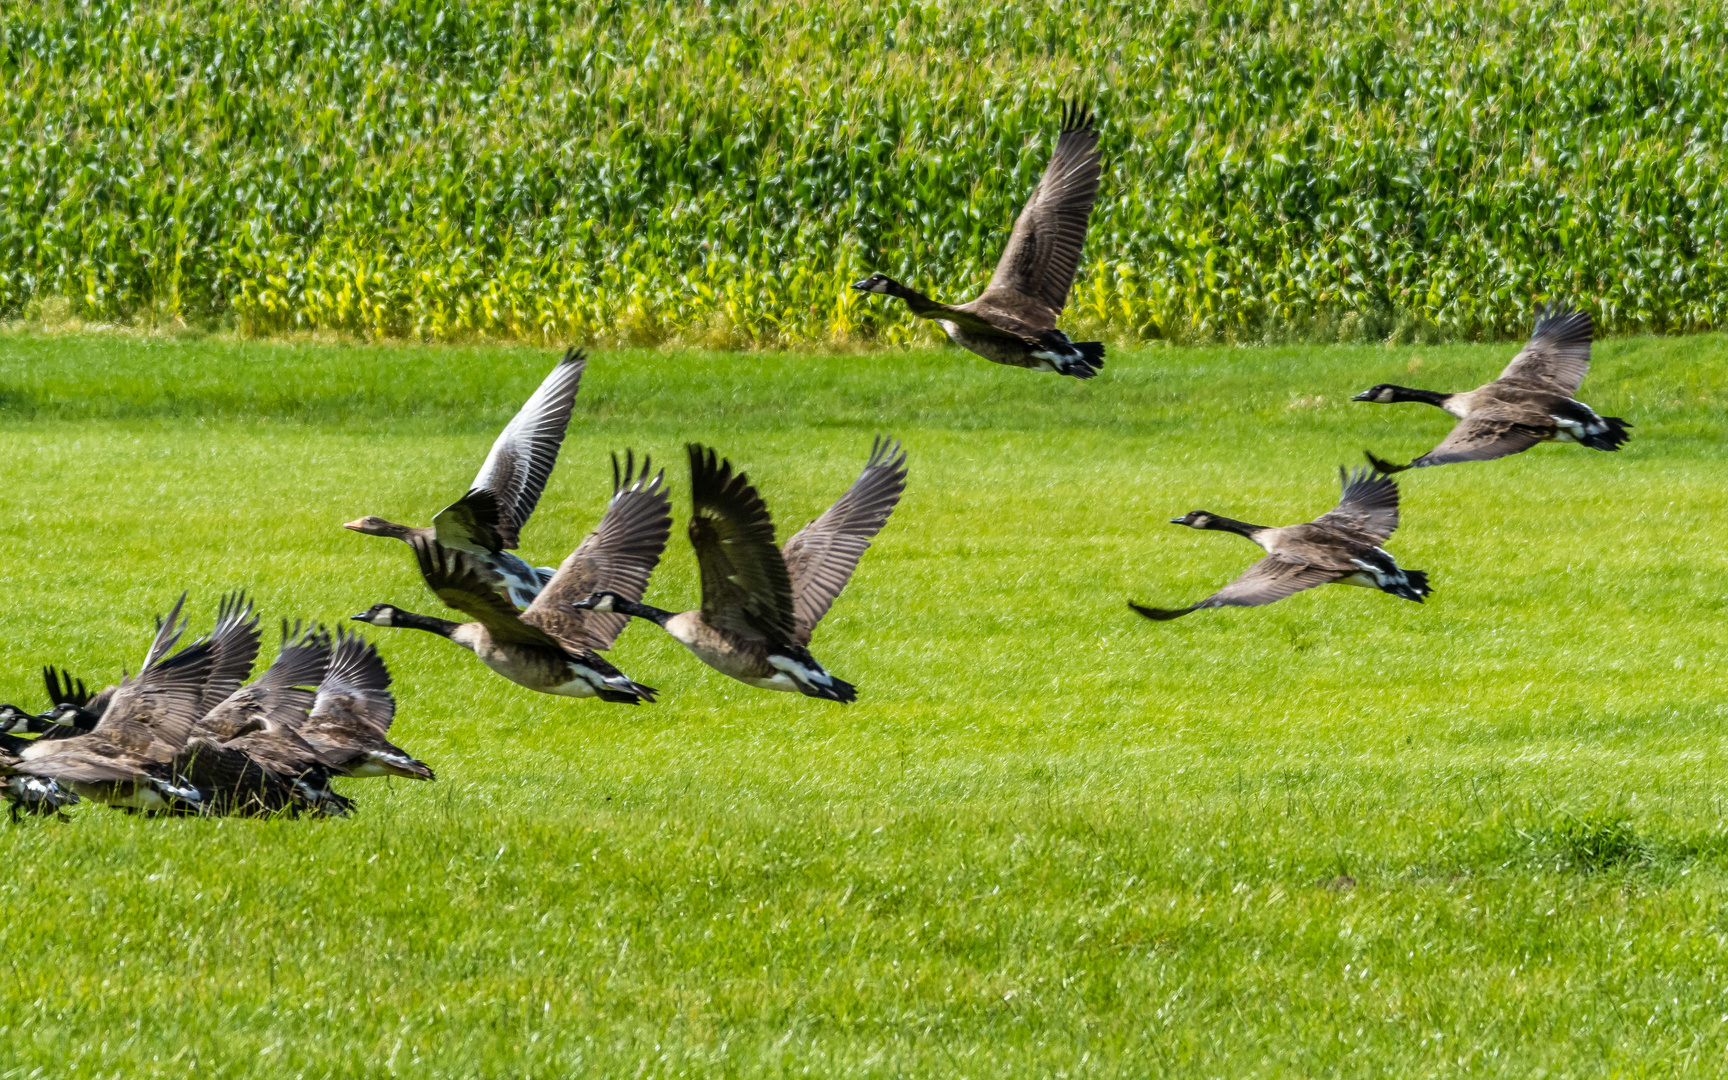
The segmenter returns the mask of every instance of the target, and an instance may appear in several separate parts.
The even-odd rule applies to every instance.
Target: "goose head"
[[[866,278],[852,284],[852,289],[879,294],[890,294],[899,284],[882,273],[874,273]]]
[[[406,526],[395,523],[374,515],[367,515],[352,521],[344,523],[344,528],[370,535],[389,536],[404,540],[411,530]]]
[[[401,610],[392,605],[385,603],[379,603],[373,605],[365,611],[350,616],[351,620],[364,622],[374,626],[387,627],[394,626],[399,616],[403,614]]]
[[[70,702],[63,702],[55,706],[43,717],[53,724],[61,726],[75,726],[78,716],[82,711],[80,707]]]
[[[618,610],[617,604],[624,599],[614,592],[602,590],[594,592],[583,598],[572,603],[572,607],[579,610],[590,610],[601,613],[610,613]]]
[[[0,704],[0,733],[11,733],[25,728],[35,717],[10,703]]]
[[[1170,523],[1182,525],[1198,529],[1207,529],[1217,520],[1216,515],[1200,510],[1194,510],[1180,517],[1170,519]]]
[[[1399,400],[1398,393],[1400,388],[1391,384],[1379,384],[1353,396],[1351,400],[1356,401],[1380,403],[1392,403]]]

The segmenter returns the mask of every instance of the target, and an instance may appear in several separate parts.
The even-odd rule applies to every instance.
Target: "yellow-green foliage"
[[[1585,300],[1609,330],[1688,330],[1721,326],[1728,294],[1718,147],[1728,133],[1728,14],[1715,3],[1175,0],[1160,3],[726,2],[629,6],[561,1],[102,0],[3,5],[0,18],[0,316],[54,302],[87,319],[234,321],[251,332],[314,328],[387,335],[751,343],[909,338],[910,319],[843,286],[875,268],[957,299],[986,279],[1012,217],[1045,163],[1062,97],[1084,96],[1101,110],[1108,170],[1068,323],[1123,338],[1493,336],[1523,327],[1532,295],[1563,293]]]

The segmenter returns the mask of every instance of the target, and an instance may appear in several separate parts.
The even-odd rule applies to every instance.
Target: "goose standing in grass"
[[[1603,417],[1574,397],[1589,369],[1593,324],[1590,315],[1558,305],[1540,309],[1531,339],[1495,381],[1464,393],[1443,393],[1382,383],[1354,396],[1352,400],[1379,403],[1420,402],[1438,406],[1460,421],[1440,444],[1405,465],[1393,465],[1368,452],[1368,461],[1383,473],[1457,462],[1492,460],[1524,451],[1541,442],[1575,442],[1596,450],[1616,451],[1629,439],[1630,422],[1618,417]]]
[[[906,478],[905,455],[898,443],[878,438],[860,476],[834,505],[778,549],[769,510],[748,479],[710,449],[689,443],[693,507],[688,533],[698,561],[702,593],[701,609],[677,613],[646,605],[617,592],[598,590],[575,604],[584,611],[639,617],[658,624],[713,669],[755,687],[795,692],[844,703],[856,700],[856,688],[826,672],[807,649],[813,630],[848,581],[865,549],[885,524],[903,492]]]
[[[161,811],[199,803],[198,790],[175,777],[171,765],[191,735],[193,726],[206,710],[202,706],[219,658],[243,653],[245,642],[232,640],[247,633],[245,618],[225,618],[212,634],[170,655],[186,629],[181,616],[184,594],[160,625],[139,674],[122,680],[104,713],[89,733],[72,738],[36,742],[24,749],[10,766],[8,796],[27,802],[52,796],[40,789],[46,781],[92,800],[132,810]]]
[[[1269,553],[1238,578],[1200,602],[1178,609],[1154,609],[1130,602],[1129,607],[1151,620],[1170,620],[1202,608],[1267,605],[1310,587],[1332,583],[1356,585],[1377,589],[1419,603],[1431,592],[1424,572],[1398,568],[1392,555],[1381,547],[1397,527],[1399,496],[1396,482],[1364,468],[1349,475],[1341,468],[1342,496],[1337,506],[1313,522],[1283,527],[1258,526],[1197,510],[1171,522],[1194,528],[1237,533],[1264,548]]]
[[[449,553],[449,560],[493,587],[502,589],[516,607],[527,607],[556,571],[550,568],[531,566],[512,552],[555,466],[587,360],[581,351],[571,349],[567,353],[498,436],[466,495],[434,516],[432,527],[411,527],[370,515],[345,523],[345,528],[370,535],[389,536],[408,542],[418,538]]]
[[[670,535],[670,501],[663,484],[663,473],[650,478],[648,458],[636,474],[632,454],[621,471],[614,455],[614,495],[600,524],[564,562],[524,612],[518,610],[510,597],[470,561],[426,535],[408,538],[425,581],[444,603],[473,617],[467,624],[413,613],[383,603],[351,617],[376,626],[411,628],[438,634],[475,653],[487,666],[517,684],[543,693],[576,697],[598,696],[606,701],[631,704],[654,700],[655,689],[633,682],[597,653],[611,647],[626,619],[575,610],[573,602],[599,589],[639,599]]]
[[[1091,379],[1103,365],[1105,350],[1102,342],[1074,342],[1056,326],[1076,274],[1101,174],[1097,132],[1091,114],[1077,104],[1065,109],[1057,147],[1038,185],[1018,217],[990,283],[977,298],[957,306],[939,303],[879,272],[853,284],[854,289],[901,298],[915,316],[936,321],[955,344],[997,363]]]

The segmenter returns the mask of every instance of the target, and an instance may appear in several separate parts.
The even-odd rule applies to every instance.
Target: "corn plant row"
[[[1714,3],[1327,0],[989,3],[925,0],[625,4],[485,1],[52,0],[0,7],[0,316],[18,319],[54,303],[87,320],[228,322],[255,334],[314,328],[383,336],[751,344],[910,340],[923,333],[897,306],[863,304],[845,283],[879,269],[946,299],[963,299],[988,278],[1008,227],[1048,156],[1061,100],[1084,96],[1101,114],[1107,171],[1066,327],[1123,339],[1220,340],[1502,336],[1525,328],[1532,299],[1563,294],[1587,304],[1610,332],[1714,329],[1728,321],[1728,207],[1719,158],[1728,134],[1728,11]]]

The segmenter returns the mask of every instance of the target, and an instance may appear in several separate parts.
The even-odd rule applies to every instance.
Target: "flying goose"
[[[1420,402],[1438,406],[1460,421],[1438,446],[1404,465],[1389,464],[1368,452],[1368,461],[1383,474],[1454,462],[1492,460],[1525,451],[1540,442],[1575,442],[1600,451],[1615,451],[1629,439],[1630,422],[1618,417],[1603,417],[1574,397],[1588,371],[1594,323],[1587,313],[1556,305],[1540,308],[1532,337],[1496,380],[1469,392],[1449,394],[1382,383],[1354,396],[1352,400],[1377,403]]]
[[[766,505],[748,479],[710,449],[688,443],[693,505],[688,533],[698,560],[702,592],[701,609],[676,613],[647,605],[613,591],[597,590],[576,603],[577,609],[638,617],[657,623],[713,669],[756,687],[800,693],[843,703],[856,700],[855,687],[827,673],[806,649],[813,630],[848,581],[862,555],[896,506],[906,483],[905,455],[898,443],[877,438],[863,472],[839,500],[780,548],[775,547],[774,527]]]
[[[31,789],[32,781],[51,781],[85,798],[130,810],[161,811],[200,802],[199,790],[175,777],[170,763],[185,745],[201,714],[206,688],[218,671],[218,658],[231,658],[245,651],[245,643],[232,640],[248,633],[245,618],[225,617],[211,635],[169,655],[185,632],[184,593],[161,623],[138,676],[123,679],[104,713],[90,732],[73,738],[33,741],[10,767],[9,795],[26,800],[42,793]]]
[[[614,495],[600,524],[565,561],[525,611],[518,611],[508,596],[459,555],[425,535],[408,538],[426,583],[444,603],[471,616],[474,621],[461,623],[406,611],[380,603],[351,618],[378,626],[411,628],[438,634],[475,653],[489,668],[520,685],[543,693],[576,697],[600,696],[605,701],[630,704],[654,700],[655,689],[633,682],[597,653],[610,648],[625,620],[622,616],[593,615],[575,610],[572,602],[602,588],[639,599],[671,531],[670,501],[663,484],[663,473],[649,479],[650,463],[646,456],[638,474],[631,454],[621,473],[614,455]]]
[[[370,515],[345,523],[344,527],[364,534],[394,537],[406,542],[418,537],[450,552],[450,559],[495,588],[501,588],[516,607],[527,607],[555,572],[552,568],[532,567],[511,551],[519,545],[519,534],[535,508],[557,460],[586,363],[585,353],[571,348],[496,439],[466,495],[437,514],[431,527],[410,527]]]
[[[346,817],[353,803],[329,789],[330,774],[313,749],[295,731],[315,702],[316,690],[332,663],[331,636],[319,626],[304,630],[283,624],[283,644],[276,659],[258,681],[236,690],[194,725],[192,738],[172,763],[175,774],[199,789],[199,812],[253,816],[285,812],[297,815],[302,809]]]
[[[1202,608],[1266,605],[1313,586],[1334,583],[1371,587],[1418,603],[1431,592],[1425,572],[1398,568],[1391,554],[1381,547],[1398,525],[1398,488],[1394,481],[1365,468],[1348,475],[1341,467],[1342,496],[1337,506],[1311,523],[1282,527],[1258,526],[1196,510],[1171,522],[1199,529],[1231,532],[1247,537],[1269,553],[1232,582],[1200,602],[1178,609],[1154,609],[1130,602],[1129,607],[1151,620],[1170,620]]]
[[[1007,245],[985,292],[965,304],[941,304],[879,272],[853,284],[854,289],[901,298],[915,316],[935,320],[954,343],[997,363],[1091,379],[1103,365],[1104,345],[1100,342],[1073,342],[1056,326],[1076,274],[1101,174],[1098,137],[1091,114],[1077,104],[1065,108],[1057,146],[1043,177],[1016,220]]]
[[[395,711],[390,674],[375,647],[358,636],[337,633],[335,651],[309,714],[297,723],[296,731],[327,769],[347,777],[397,776],[425,780],[436,779],[432,769],[387,739]]]

